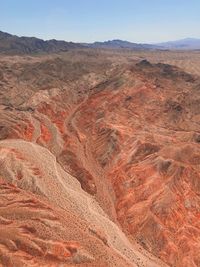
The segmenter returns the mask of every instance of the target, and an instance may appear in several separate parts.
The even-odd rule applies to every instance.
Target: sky
[[[21,36],[33,36],[44,39],[55,39],[78,42],[89,42],[119,39],[142,43],[153,43],[180,39],[189,37],[200,38],[200,0],[0,0],[0,30]]]

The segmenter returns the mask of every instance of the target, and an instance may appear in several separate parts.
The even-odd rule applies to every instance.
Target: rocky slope
[[[172,66],[163,64],[152,64],[147,61],[118,64],[105,57],[80,52],[80,57],[71,59],[60,56],[26,57],[11,57],[5,56],[0,58],[0,140],[0,179],[1,183],[0,206],[0,261],[2,266],[77,266],[140,266],[145,267],[157,266],[196,267],[200,266],[200,227],[199,223],[200,209],[200,179],[199,175],[200,157],[200,100],[199,95],[200,79]]]

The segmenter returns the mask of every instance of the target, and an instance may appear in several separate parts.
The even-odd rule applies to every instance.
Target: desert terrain
[[[91,49],[77,49],[64,52],[39,55],[0,55],[0,267],[64,266],[119,267],[200,267],[200,70],[200,51],[146,51]]]

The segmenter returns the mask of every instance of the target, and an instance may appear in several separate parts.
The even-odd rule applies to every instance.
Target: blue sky
[[[200,38],[200,0],[0,0],[0,9],[1,13],[0,20],[0,30],[19,35],[34,36],[45,39],[60,39],[69,41],[84,42],[100,41],[114,39],[121,39],[136,42],[158,42],[170,40],[174,40],[189,37],[193,37]]]

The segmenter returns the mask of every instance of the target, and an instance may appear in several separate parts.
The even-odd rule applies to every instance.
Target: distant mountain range
[[[175,41],[172,41],[156,44],[157,45],[164,48],[169,49],[187,50],[193,50],[200,49],[200,39],[192,38],[186,38],[184,39],[179,40]]]
[[[83,47],[83,46],[77,43],[68,42],[64,41],[51,40],[45,41],[41,39],[33,37],[19,37],[15,35],[13,35],[0,31],[0,53],[11,54],[23,54],[44,53],[49,53],[65,51],[75,48],[79,48]]]
[[[144,44],[134,43],[126,41],[120,40],[111,40],[103,42],[85,43],[76,43],[63,41],[59,41],[54,39],[46,41],[38,38],[32,37],[21,37],[0,31],[0,53],[9,54],[23,54],[46,53],[54,53],[58,52],[67,51],[71,49],[82,48],[88,48],[111,49],[122,49],[145,50],[190,50],[195,50],[200,49],[200,39],[191,38],[187,38],[182,40],[168,42],[156,44]]]
[[[129,49],[142,50],[146,50],[158,48],[160,47],[155,47],[155,45],[148,44],[144,44],[134,43],[126,41],[115,39],[117,40],[111,40],[103,42],[96,42],[88,44],[83,44],[86,46],[93,48],[103,48],[118,49],[122,48]]]
[[[87,44],[87,46],[95,48],[112,48],[110,49],[118,48],[116,49],[124,48],[128,49],[145,50],[167,50],[165,49],[174,50],[196,50],[200,49],[200,39],[191,38],[187,38],[181,40],[165,42],[164,43],[150,44],[141,44],[120,40],[116,40],[101,42],[95,42],[91,44]]]

